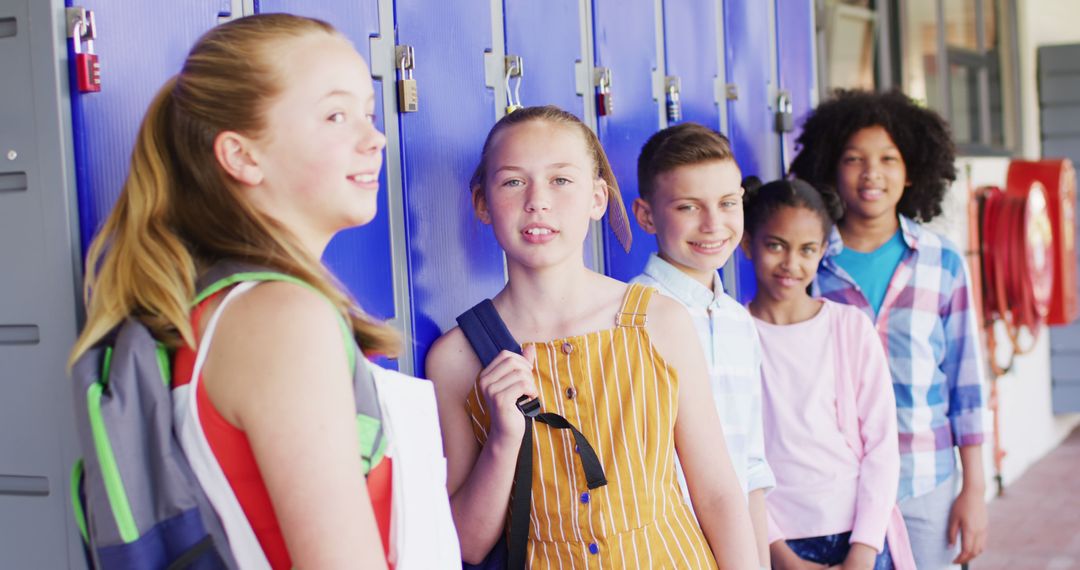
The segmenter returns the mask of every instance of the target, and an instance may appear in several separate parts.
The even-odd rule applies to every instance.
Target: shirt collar
[[[902,214],[898,214],[900,229],[904,241],[909,248],[917,251],[919,239],[923,230],[919,224]],[[826,251],[826,256],[831,257],[837,255],[843,250],[844,245],[837,225],[834,225],[829,238]]]
[[[671,295],[688,307],[706,308],[718,301],[723,294],[723,287],[719,272],[714,273],[713,291],[711,291],[706,287],[668,262],[659,257],[656,253],[651,253],[644,270],[644,274],[650,277],[669,291]]]

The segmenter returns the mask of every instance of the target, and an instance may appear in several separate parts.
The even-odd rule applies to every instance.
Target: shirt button
[[[588,504],[590,501],[590,493],[588,492],[583,492],[580,496],[580,500],[582,504]]]
[[[594,543],[589,543],[588,548],[589,552],[594,555],[598,554],[599,550],[598,544]]]
[[[568,399],[574,399],[577,394],[577,393],[576,389],[572,386],[571,386],[567,388],[565,392]]]
[[[562,350],[564,354],[568,355],[572,353],[574,349],[574,347],[571,343],[567,342],[562,345]]]

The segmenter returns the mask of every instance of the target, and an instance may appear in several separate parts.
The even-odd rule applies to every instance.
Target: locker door
[[[366,226],[344,230],[334,237],[324,254],[323,260],[350,291],[367,312],[380,319],[394,319],[408,337],[407,319],[403,318],[406,273],[403,255],[394,251],[404,252],[404,240],[396,230],[402,223],[400,212],[400,184],[390,187],[387,173],[397,166],[395,148],[397,137],[388,132],[388,140],[383,169],[380,173],[380,192],[378,198],[378,215]],[[380,34],[379,0],[261,0],[255,5],[258,13],[284,12],[320,19],[329,22],[350,40],[368,63],[370,69],[373,64],[369,38]],[[374,79],[378,128],[386,133],[386,118],[381,79]],[[394,362],[380,362],[385,366],[396,366]]]
[[[684,0],[679,2],[664,1],[664,36],[666,75],[678,79],[680,85],[681,119],[675,122],[690,121],[699,123],[722,132],[726,129],[721,120],[718,93],[722,93],[721,63],[719,59],[719,46],[718,27],[720,20],[718,0]],[[672,123],[670,113],[668,119]]]
[[[405,230],[407,239],[416,370],[421,374],[427,349],[440,333],[455,325],[455,317],[481,299],[495,294],[505,282],[502,254],[489,227],[475,219],[467,183],[478,161],[484,137],[495,119],[495,96],[485,83],[485,51],[492,48],[491,5],[486,1],[433,2],[426,0],[396,0],[397,43],[414,46],[419,112],[400,114],[402,167],[404,184]]]
[[[522,57],[525,71],[520,81],[512,78],[510,82],[511,95],[517,90],[523,107],[552,104],[574,114],[590,125],[594,125],[591,96],[591,72],[588,34],[590,23],[587,16],[587,0],[553,0],[542,2],[531,0],[504,0],[503,10],[506,53]],[[599,237],[603,230],[601,224],[594,224],[585,243],[585,263],[589,267],[602,272],[602,244]]]
[[[72,93],[72,116],[82,252],[83,257],[90,241],[111,209],[126,177],[131,149],[145,110],[153,96],[166,79],[178,72],[190,47],[200,35],[217,23],[221,0],[190,0],[183,2],[146,2],[135,0],[79,0],[78,5],[95,11],[99,34],[94,46],[101,59],[102,92],[85,94]]]
[[[658,4],[653,0],[593,0],[595,51],[596,66],[609,68],[612,72],[613,113],[597,118],[597,131],[610,160],[630,216],[630,206],[637,197],[636,162],[641,146],[662,125],[659,105],[655,98],[658,88],[654,83],[654,71],[662,61],[657,53]],[[610,231],[603,231],[606,271],[612,277],[625,281],[639,274],[643,269],[650,252],[655,250],[655,239],[630,220],[634,242],[630,253],[626,253]]]
[[[584,92],[588,92],[588,84],[584,85],[584,91],[579,93],[578,75],[579,61],[583,69],[587,58],[582,49],[582,13],[580,0],[549,0],[542,2],[531,0],[504,0],[504,21],[506,53],[523,57],[525,73],[520,84],[521,104],[528,106],[553,104],[580,117],[585,118]]]
[[[779,88],[790,94],[792,102],[795,130],[782,135],[781,142],[782,164],[785,174],[794,156],[794,143],[801,130],[801,122],[817,102],[814,9],[813,2],[806,0],[776,0],[776,5]]]
[[[725,66],[728,85],[728,135],[732,142],[733,151],[744,176],[756,175],[766,182],[780,177],[779,138],[774,129],[773,103],[775,96],[776,51],[775,47],[774,4],[759,0],[724,0],[723,5]],[[725,286],[736,286],[738,300],[745,302],[752,298],[757,287],[751,263],[745,258],[740,249],[735,252],[734,272],[725,272]]]

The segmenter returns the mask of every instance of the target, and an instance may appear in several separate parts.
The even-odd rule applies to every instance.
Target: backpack
[[[222,524],[182,450],[174,424],[171,364],[173,355],[139,320],[129,317],[79,358],[72,367],[77,433],[83,457],[75,463],[71,476],[71,495],[75,519],[83,539],[84,549],[90,568],[115,569],[233,569],[238,567]],[[340,320],[352,369],[365,475],[383,458],[387,443],[371,370],[357,362],[359,349],[344,318]],[[194,306],[227,287],[245,281],[288,281],[315,290],[292,276],[242,264],[223,262],[213,267],[201,280]]]

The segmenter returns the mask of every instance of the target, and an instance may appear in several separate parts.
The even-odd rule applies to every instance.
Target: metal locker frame
[[[63,1],[0,0],[0,19],[8,20],[4,37],[0,37],[0,72],[8,80],[0,84],[0,197],[0,263],[7,269],[0,274],[0,381],[6,393],[0,400],[0,539],[0,568],[85,568],[80,536],[71,513],[68,476],[78,452],[74,429],[72,392],[67,381],[66,361],[76,333],[79,317],[80,266],[68,81],[67,23]]]

